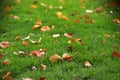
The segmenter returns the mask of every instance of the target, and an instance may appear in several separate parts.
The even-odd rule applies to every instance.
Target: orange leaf
[[[73,34],[71,33],[64,33],[64,36],[68,38],[72,38],[73,36]]]
[[[34,4],[33,3],[30,7],[30,8],[35,9],[38,7]]]
[[[11,10],[10,6],[7,6],[6,9],[6,11],[10,11]]]
[[[41,64],[41,68],[44,72],[45,71],[47,66],[43,64]]]
[[[63,12],[58,12],[55,14],[59,17],[57,18],[61,18],[63,14],[61,13]]]
[[[36,29],[37,29],[41,26],[39,25],[35,25],[31,28]]]
[[[113,51],[113,55],[112,53],[113,57],[118,58],[120,58],[120,53],[116,52],[118,51]]]
[[[117,18],[116,18],[112,21],[115,23],[119,23],[120,25],[120,20]]]
[[[104,38],[105,37],[107,38],[111,36],[108,34],[104,34]]]
[[[36,23],[36,25],[42,25],[42,20],[38,20]]]
[[[22,39],[22,43],[24,46],[28,46],[29,44],[27,41],[23,40]]]
[[[62,57],[64,61],[65,60],[70,62],[71,60],[72,62],[72,56],[66,53],[64,53]]]
[[[10,65],[10,61],[7,59],[3,61],[3,64],[7,66],[8,65]]]
[[[54,61],[62,60],[62,57],[56,54],[53,55],[48,59],[52,62],[56,62]]]

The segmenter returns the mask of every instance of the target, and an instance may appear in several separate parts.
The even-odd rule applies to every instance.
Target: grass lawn
[[[120,9],[114,1],[110,0],[35,0],[37,1],[31,0],[0,0],[0,42],[6,41],[10,42],[10,46],[6,48],[0,48],[0,80],[28,80],[26,78],[30,78],[29,80],[87,80],[120,80],[120,41]],[[51,56],[55,54],[62,56],[64,53],[68,54],[69,58],[65,57],[65,59],[59,60],[55,57],[55,62],[54,59],[50,60]],[[43,48],[42,52],[46,53],[39,57],[35,51],[31,57],[30,52],[38,50]],[[48,26],[49,30],[45,32],[40,29],[44,26]],[[114,57],[113,53],[113,49],[117,51],[119,55]],[[37,21],[39,22],[37,29],[33,29]],[[51,37],[55,34],[61,35],[55,38]],[[56,15],[58,12],[63,15]],[[88,65],[86,65],[85,61],[88,61]],[[10,71],[12,73],[6,76]],[[30,38],[24,39],[29,36],[30,34]],[[67,32],[67,36],[63,35]],[[37,45],[33,43],[37,41]],[[5,64],[6,59],[8,64]],[[18,51],[24,51],[21,53]],[[41,67],[41,64],[45,64]],[[45,68],[46,65],[46,70],[42,69]],[[44,79],[41,78],[44,76]]]

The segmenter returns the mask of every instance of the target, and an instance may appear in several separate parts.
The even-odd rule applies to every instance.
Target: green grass
[[[0,78],[9,71],[12,72],[11,76],[16,80],[22,80],[23,77],[29,77],[33,79],[34,80],[40,80],[38,79],[42,76],[46,76],[46,80],[109,80],[119,80],[120,72],[120,59],[113,58],[112,56],[112,52],[114,48],[115,44],[117,46],[116,51],[120,52],[120,24],[116,24],[112,22],[114,18],[119,18],[120,20],[120,10],[119,12],[116,8],[110,7],[106,7],[106,4],[110,4],[114,1],[108,0],[100,0],[102,1],[96,0],[98,1],[92,0],[86,0],[86,3],[85,3],[81,3],[80,0],[66,0],[62,3],[61,3],[57,0],[41,0],[36,4],[38,8],[36,9],[31,9],[30,6],[33,2],[33,0],[21,0],[21,4],[17,5],[15,4],[14,0],[13,1],[13,2],[6,0],[5,0],[1,3],[0,9],[1,13],[0,14],[0,41],[9,41],[12,45],[8,48],[4,49],[0,49],[0,53],[1,53],[5,52],[6,54],[5,58],[0,59]],[[22,37],[22,38],[26,37],[29,33],[34,33],[37,37],[37,38],[41,37],[42,41],[40,45],[31,44],[31,43],[27,46],[23,46],[21,42],[21,40],[15,40],[15,37],[18,35]],[[71,62],[64,61],[52,63],[49,59],[50,55],[57,54],[61,55],[66,52],[73,56],[73,61]],[[87,44],[83,45],[76,43],[72,43],[73,49],[72,51],[68,51],[68,47],[71,45],[67,43],[69,39],[65,37],[64,37],[63,33],[68,32],[73,33],[75,38],[82,38],[85,43]],[[51,30],[48,32],[42,32],[42,31],[38,29],[33,31],[32,27],[35,23],[38,20],[42,20],[43,25],[51,26],[50,27],[55,24],[55,29]],[[44,59],[28,56],[31,51],[41,48],[46,48],[47,50],[44,55]],[[42,2],[48,5],[59,6],[63,6],[63,10],[55,9],[44,9],[46,8],[40,6],[41,1]],[[89,14],[85,12],[85,10],[90,9],[95,10],[98,6],[102,6],[105,10],[102,12],[97,12]],[[70,20],[69,21],[65,21],[57,17],[55,13],[59,11],[60,11],[64,14],[70,18]],[[84,17],[84,15],[89,15],[95,22],[91,24],[87,24],[85,21],[85,18],[81,19],[80,16]],[[13,54],[14,51],[19,51],[21,50],[25,52],[27,56],[24,57],[19,55],[18,56]],[[89,68],[84,67],[84,62],[87,60],[91,62],[93,66]],[[9,59],[11,63],[8,67],[2,64],[5,59]],[[54,33],[58,33],[62,35],[57,39],[51,38]],[[47,66],[47,70],[46,71],[42,71],[40,67],[42,63],[46,65]],[[109,34],[112,36],[108,38],[106,38],[106,43],[103,43],[104,34]],[[20,17],[20,19],[18,20],[14,20],[11,16],[10,18],[10,14],[16,15]],[[5,6],[11,6],[11,11],[5,11]],[[36,65],[38,69],[35,71],[32,70],[32,66]],[[76,19],[81,21],[80,22],[76,24],[72,21]],[[86,8],[81,10],[80,6],[82,5],[85,4]],[[111,9],[114,13],[115,14],[110,14],[109,12]],[[74,13],[77,12],[77,15],[73,16],[70,15]],[[55,39],[56,40],[60,43],[56,44],[54,43]],[[116,32],[119,32],[119,34],[116,34]],[[63,26],[66,24],[68,26]]]

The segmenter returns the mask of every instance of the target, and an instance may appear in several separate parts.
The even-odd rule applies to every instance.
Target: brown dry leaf
[[[33,56],[41,57],[45,54],[43,50],[32,50],[34,51],[30,52],[30,55]]]
[[[8,48],[10,46],[10,42],[6,41],[7,42],[0,42],[0,48]]]
[[[47,66],[43,64],[41,64],[41,68],[44,72],[46,70]]]
[[[70,62],[71,60],[72,62],[72,56],[67,53],[64,53],[62,57],[64,61],[65,60]]]
[[[7,72],[2,78],[2,80],[6,80],[7,77],[11,75],[11,72]],[[8,79],[7,78],[7,80],[8,80]]]
[[[110,34],[104,34],[104,37],[107,38],[111,36]]]
[[[60,37],[60,34],[53,34],[52,36],[53,38],[57,38]]]
[[[24,46],[28,46],[29,44],[27,41],[23,40],[22,39],[22,43]]]
[[[8,5],[6,8],[6,11],[10,11],[11,9],[10,5],[9,7]]]
[[[77,19],[73,21],[75,24],[79,23],[80,21]]]
[[[3,61],[3,64],[7,66],[10,65],[10,61],[7,59]]]
[[[16,36],[15,39],[16,40],[20,39],[22,37],[20,36]]]
[[[42,26],[41,29],[41,31],[46,32],[46,31],[50,31],[50,27],[48,26]]]
[[[92,65],[88,60],[84,62],[84,66],[87,67],[91,67]]]
[[[72,38],[73,36],[73,34],[71,33],[64,33],[64,36],[68,38]]]
[[[63,14],[61,13],[63,12],[58,12],[55,14],[59,17],[57,18],[61,18]]]
[[[66,16],[64,15],[60,17],[64,20],[68,20],[67,21],[70,19]]]
[[[0,59],[4,58],[5,57],[5,53],[1,53],[3,54],[0,54]]]
[[[104,7],[100,6],[96,8],[97,13],[98,12],[102,12],[103,10],[103,8]]]
[[[49,59],[52,63],[53,62],[57,61],[62,60],[62,57],[56,54],[52,55]]]
[[[21,4],[21,0],[16,0],[16,4]]]
[[[34,4],[33,3],[30,7],[30,8],[35,9],[38,7]]]
[[[116,23],[120,24],[120,19],[116,18],[112,21],[115,23]]]
[[[43,76],[38,80],[45,80],[45,77]]]
[[[94,22],[92,19],[86,19],[86,23],[90,24]]]

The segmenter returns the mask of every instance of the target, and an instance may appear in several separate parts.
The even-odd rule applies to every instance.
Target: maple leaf
[[[7,42],[0,42],[0,48],[8,48],[10,46],[10,42],[6,41]]]
[[[31,54],[29,55],[34,56],[41,57],[45,54],[43,50],[35,50],[29,53]]]
[[[118,51],[113,51],[112,55],[113,55],[114,58],[120,58],[120,53],[116,52]]]

